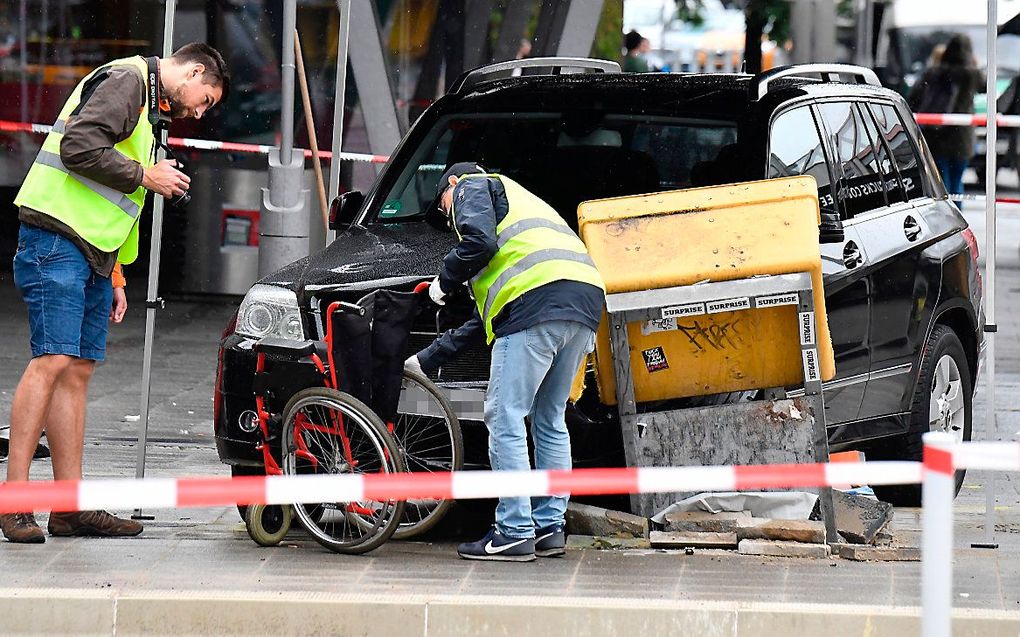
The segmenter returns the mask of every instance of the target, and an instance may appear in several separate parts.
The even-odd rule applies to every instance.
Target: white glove
[[[414,372],[419,374],[424,375],[424,373],[420,364],[417,354],[411,356],[405,360],[403,368],[405,372]]]
[[[437,305],[441,306],[445,305],[445,301],[443,299],[446,295],[442,290],[439,282],[439,278],[437,275],[430,284],[428,290],[431,301]]]

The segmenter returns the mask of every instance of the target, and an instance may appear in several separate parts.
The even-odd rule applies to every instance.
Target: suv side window
[[[879,167],[884,180],[887,201],[890,205],[908,201],[898,170],[891,156],[891,152],[884,138],[884,134],[880,132],[868,104],[863,103],[857,105],[863,120],[868,135],[876,151]]]
[[[884,104],[872,104],[871,109],[882,135],[890,149],[896,166],[900,174],[907,201],[925,196],[920,159],[907,131],[892,105]]]
[[[830,173],[823,146],[813,114],[809,106],[801,106],[782,113],[775,119],[770,134],[770,147],[767,174],[767,178],[773,178],[806,175],[813,176],[817,182],[819,203],[821,210],[832,214],[839,214],[832,192]]]
[[[887,205],[882,175],[879,169],[878,158],[859,112],[851,102],[827,102],[817,106],[832,147],[836,153],[837,199],[841,202],[845,219],[851,219],[858,215]]]

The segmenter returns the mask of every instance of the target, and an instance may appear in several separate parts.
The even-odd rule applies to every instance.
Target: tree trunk
[[[744,57],[745,65],[745,71],[750,74],[756,74],[762,71],[761,40],[766,22],[765,0],[748,0],[745,10],[745,18],[746,24]]]

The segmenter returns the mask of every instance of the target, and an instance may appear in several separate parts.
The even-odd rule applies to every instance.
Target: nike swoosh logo
[[[549,537],[551,537],[556,533],[552,532],[551,532],[536,538],[536,543],[537,543]]]
[[[497,547],[493,545],[491,540],[484,546],[484,550],[486,553],[491,555],[500,553],[509,549],[523,544],[529,540],[526,539],[523,539],[513,542]]]

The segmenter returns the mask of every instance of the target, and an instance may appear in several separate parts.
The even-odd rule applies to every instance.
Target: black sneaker
[[[458,555],[465,559],[493,561],[503,561],[526,562],[535,560],[535,540],[531,538],[514,538],[504,536],[493,527],[483,538],[475,542],[463,543],[458,546]]]
[[[535,554],[540,557],[562,557],[565,553],[565,533],[563,525],[559,524],[555,524],[537,530],[535,542]]]

